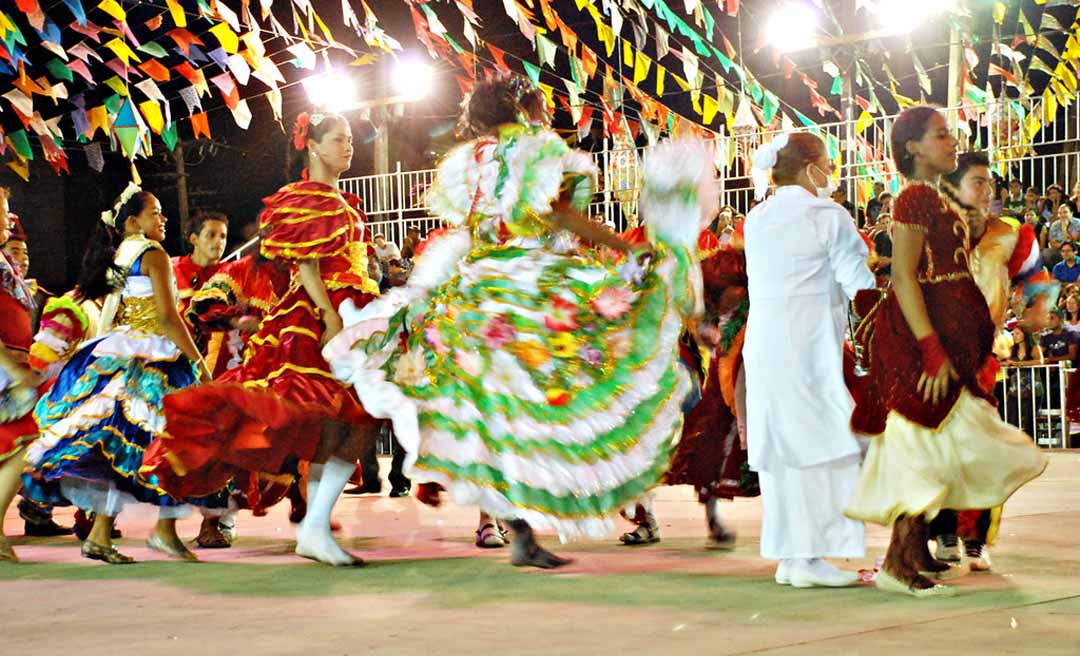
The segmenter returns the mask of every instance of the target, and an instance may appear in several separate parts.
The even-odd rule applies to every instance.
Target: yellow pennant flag
[[[157,101],[152,100],[148,100],[138,105],[140,111],[145,118],[149,127],[154,133],[160,135],[164,126],[164,120],[160,106]]]
[[[229,54],[234,54],[238,52],[239,39],[226,22],[221,22],[208,29],[217,39],[225,51]]]
[[[703,101],[703,106],[702,123],[707,126],[711,124],[718,110],[718,105],[715,99],[710,96],[704,96]]]
[[[173,22],[176,27],[187,27],[187,21],[182,7],[177,0],[165,0]]]
[[[102,0],[98,6],[102,10],[112,16],[115,20],[123,22],[126,21],[126,13],[124,10],[116,0]]]
[[[870,112],[864,109],[859,116],[856,123],[856,131],[859,135],[866,130],[873,122],[873,118]]]
[[[115,38],[105,44],[123,63],[125,67],[129,66],[132,59],[137,63],[142,62],[139,58],[124,41]]]
[[[88,125],[84,135],[91,140],[99,129],[107,135],[109,134],[109,127],[108,129],[109,119],[107,108],[103,105],[88,109],[86,115]]]
[[[18,159],[7,162],[7,166],[26,182],[29,182],[29,168],[27,160]]]
[[[664,94],[664,86],[666,73],[666,69],[663,67],[658,65],[657,69],[656,94],[656,98],[662,98]]]
[[[129,93],[125,82],[115,75],[104,82],[118,94],[126,97]]]
[[[637,52],[634,64],[633,84],[637,85],[647,78],[652,62],[650,58],[641,52]]]
[[[1003,24],[1005,18],[1007,7],[1005,2],[995,2],[993,10],[993,18],[995,23],[999,25]]]

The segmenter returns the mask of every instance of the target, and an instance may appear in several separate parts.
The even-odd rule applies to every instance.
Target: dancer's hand
[[[208,383],[212,381],[213,375],[204,359],[200,358],[197,365],[200,383]]]
[[[325,328],[321,343],[323,346],[335,337],[339,333],[343,330],[343,323],[339,314],[334,310],[322,312],[322,320]]]
[[[949,360],[945,360],[939,368],[936,374],[932,376],[925,373],[921,374],[916,390],[922,393],[924,402],[929,402],[935,405],[940,401],[944,399],[948,392],[950,381],[958,381],[960,377]]]
[[[233,319],[229,322],[231,327],[238,330],[242,333],[250,335],[256,332],[260,324],[260,319],[257,317],[249,315],[244,315]]]

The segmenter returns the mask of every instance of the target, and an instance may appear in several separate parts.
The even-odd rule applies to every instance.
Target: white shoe
[[[791,560],[784,559],[779,561],[774,577],[775,583],[782,585],[790,585],[791,582],[789,572]]]
[[[838,569],[823,559],[818,558],[814,559],[802,559],[794,560],[788,569],[788,578],[792,586],[798,588],[821,587],[847,587],[855,584],[859,579],[859,575],[854,572],[846,572]]]
[[[978,556],[969,556],[968,563],[972,572],[982,572],[991,571],[992,565],[989,549],[984,545],[982,547]]]
[[[956,536],[949,536],[944,535],[936,537],[935,559],[951,563],[958,563],[962,561],[960,547]]]

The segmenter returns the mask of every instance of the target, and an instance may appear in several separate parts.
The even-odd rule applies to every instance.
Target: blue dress
[[[150,278],[142,272],[142,255],[151,250],[163,250],[158,243],[139,236],[126,239],[119,248],[116,261],[124,275],[123,289],[106,302],[102,318],[103,335],[83,345],[63,368],[48,394],[41,398],[34,411],[42,436],[28,449],[27,458],[33,469],[23,475],[24,494],[36,502],[73,506],[115,517],[126,504],[138,502],[160,506],[162,518],[183,516],[189,510],[188,503],[215,508],[227,506],[227,495],[221,494],[199,499],[176,499],[164,492],[154,480],[139,477],[144,450],[164,428],[163,396],[197,383],[196,367],[165,334],[157,318]]]

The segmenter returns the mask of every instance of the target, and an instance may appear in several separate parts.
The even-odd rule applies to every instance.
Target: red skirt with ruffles
[[[156,483],[174,496],[200,496],[222,490],[232,479],[247,480],[251,473],[280,474],[290,458],[309,461],[315,457],[324,421],[358,425],[376,421],[365,412],[354,391],[335,380],[322,356],[320,343],[324,330],[313,303],[301,287],[287,295],[265,318],[249,342],[245,363],[213,383],[189,388],[165,398],[166,432],[147,449],[140,472],[146,478],[156,477]],[[336,308],[348,297],[360,308],[375,297],[352,288],[329,291],[330,300]]]
[[[884,432],[887,415],[894,410],[916,423],[936,430],[948,417],[963,387],[976,396],[996,404],[993,394],[993,374],[997,363],[992,354],[994,328],[984,296],[970,278],[921,285],[931,323],[959,376],[959,381],[951,383],[946,398],[933,405],[925,401],[916,388],[922,372],[921,354],[892,290],[888,290],[864,317],[870,330],[860,325],[859,338],[865,353],[869,355],[869,373],[852,392],[857,403],[850,423],[854,431],[869,435],[877,435]],[[864,294],[860,293],[855,304],[862,309]],[[875,290],[870,295],[882,294]]]

